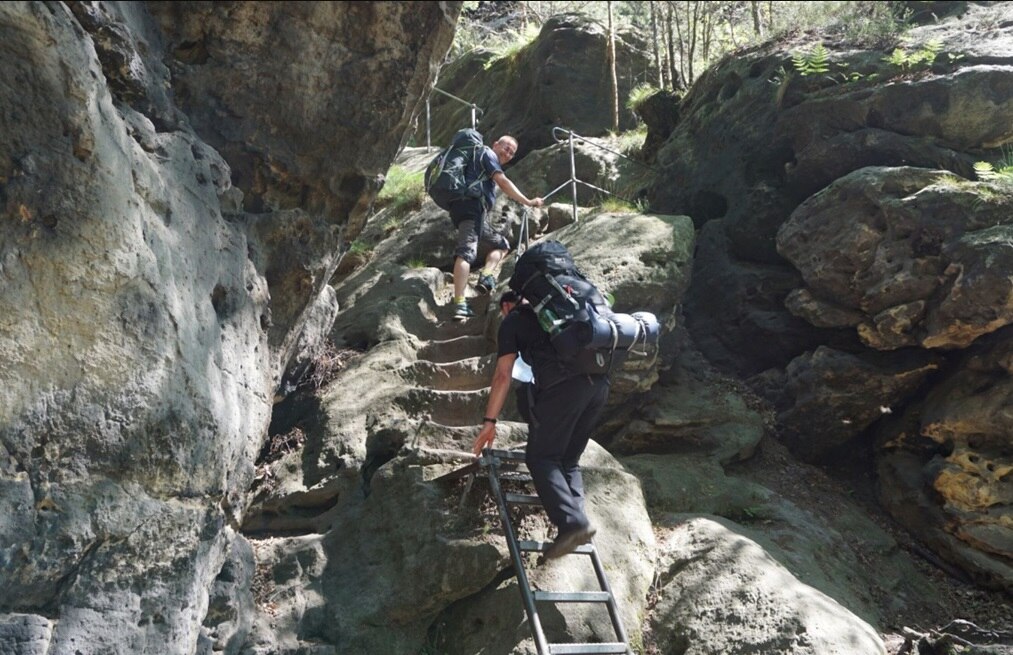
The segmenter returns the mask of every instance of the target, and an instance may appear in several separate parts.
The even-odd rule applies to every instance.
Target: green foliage
[[[926,68],[932,65],[942,48],[942,43],[937,40],[931,40],[924,44],[920,49],[910,52],[903,48],[898,47],[893,50],[889,56],[883,58],[883,61],[891,65],[896,66],[905,71],[921,68]]]
[[[644,202],[631,202],[617,196],[608,196],[600,205],[602,212],[609,213],[641,213],[644,209]]]
[[[848,2],[844,3],[806,3],[810,4],[841,4],[845,5],[836,21],[827,26],[827,32],[839,34],[843,42],[866,48],[882,48],[896,41],[898,36],[908,28],[908,21],[912,12],[909,8],[899,14],[886,2]]]
[[[676,52],[681,52],[674,66],[690,85],[700,72],[732,51],[793,33],[821,31],[830,39],[847,47],[883,48],[895,42],[907,27],[910,10],[898,14],[897,4],[871,0],[843,0],[820,2],[779,2],[757,3],[723,2],[678,3],[556,1],[551,2],[524,1],[507,3],[465,2],[450,55],[453,59],[480,46],[498,53],[497,60],[511,56],[527,43],[550,16],[571,12],[581,13],[603,27],[607,24],[607,11],[611,7],[617,35],[622,40],[627,33],[651,41],[654,32],[651,21],[652,13],[658,23],[658,42],[646,44],[651,51],[658,49],[664,68],[671,64],[664,61],[667,47],[663,40],[666,22],[671,21]],[[758,12],[759,26],[754,28],[752,8]],[[687,49],[690,43],[697,44],[691,55]],[[665,87],[672,88],[669,78]]]
[[[876,74],[869,75],[869,76],[857,71],[848,71],[849,66],[847,62],[841,62],[837,64],[839,69],[831,79],[842,82],[857,82],[863,79],[867,79],[871,80],[875,78]]]
[[[357,240],[349,244],[348,253],[354,255],[360,255],[366,257],[372,254],[372,248],[364,242]]]
[[[535,39],[539,32],[539,27],[535,23],[530,23],[517,30],[509,30],[500,35],[487,39],[483,46],[491,50],[495,55],[485,62],[484,67],[487,70],[497,62],[501,60],[514,61],[519,53]]]
[[[970,183],[966,180],[951,173],[946,173],[941,175],[936,179],[935,184],[937,186],[949,189],[959,189]]]
[[[836,84],[858,82],[862,80],[873,80],[878,76],[874,73],[869,75],[856,71],[849,70],[849,62],[830,62],[828,51],[822,43],[818,43],[809,50],[793,52],[791,59],[793,71],[802,77],[807,77],[813,80],[818,75]],[[784,96],[791,81],[792,72],[781,66],[771,77],[768,81],[777,86],[776,102],[779,107],[782,103]],[[819,84],[809,84],[810,87],[814,86],[818,88]]]
[[[387,236],[401,227],[401,218],[397,216],[393,216],[384,221],[382,228],[385,236]]]
[[[979,180],[1006,184],[1013,184],[1013,147],[1004,147],[997,162],[979,161],[974,164],[974,171]]]
[[[981,181],[998,182],[1013,184],[1013,164],[1005,163],[997,167],[990,162],[982,161],[974,163],[974,172]]]
[[[659,91],[657,87],[647,83],[641,83],[631,89],[629,96],[626,103],[626,107],[634,111],[638,111],[641,105],[650,97]]]
[[[828,52],[822,43],[819,43],[808,51],[800,51],[792,54],[792,63],[795,70],[803,77],[810,75],[821,74],[827,74],[830,70],[830,65]]]
[[[423,184],[424,171],[411,171],[399,165],[395,165],[390,168],[385,179],[384,184],[377,196],[376,201],[376,209],[390,208],[393,220],[411,211],[416,211],[421,208],[426,196]]]
[[[412,269],[422,269],[427,267],[427,263],[423,259],[419,258],[412,258],[407,261],[407,266]]]
[[[612,136],[617,151],[628,157],[633,158],[639,153],[646,139],[647,131],[647,125],[641,124],[635,128]]]

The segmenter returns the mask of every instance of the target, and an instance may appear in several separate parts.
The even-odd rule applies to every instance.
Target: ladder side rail
[[[489,481],[496,500],[512,560],[515,570],[522,599],[539,655],[549,655],[548,643],[542,629],[519,547],[509,515],[504,495],[500,486],[497,472],[498,464],[494,456],[489,455]]]
[[[618,641],[629,644],[629,640],[625,631],[617,606],[614,593],[613,593],[606,577],[603,565],[596,548],[592,547],[590,555],[593,567],[601,590],[608,593],[609,598],[606,604]]]

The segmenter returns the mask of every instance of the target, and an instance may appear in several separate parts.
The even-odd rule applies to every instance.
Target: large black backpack
[[[464,198],[481,198],[483,193],[482,182],[487,178],[481,165],[481,155],[484,148],[483,136],[474,129],[466,128],[455,133],[450,146],[438,154],[425,169],[424,183],[428,194],[442,209],[449,210],[452,201]]]
[[[524,252],[516,264],[508,286],[528,301],[541,326],[550,336],[550,341],[563,364],[574,373],[603,374],[623,363],[636,344],[655,346],[659,335],[659,327],[655,316],[647,312],[637,312],[631,315],[613,312],[601,292],[577,268],[570,254],[559,241],[547,240],[536,244]]]

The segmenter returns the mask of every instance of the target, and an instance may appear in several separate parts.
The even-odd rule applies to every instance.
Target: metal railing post
[[[636,161],[621,153],[586,139],[569,130],[556,126],[552,128],[552,136],[557,145],[567,144],[569,153],[571,173],[570,178],[544,196],[542,200],[547,201],[550,197],[570,186],[573,200],[574,221],[578,220],[577,211],[578,213],[576,188],[578,183],[606,195],[620,197],[633,205],[637,203],[606,189],[602,188],[576,177],[575,154],[575,139],[580,139],[582,143],[614,154],[653,171],[658,172],[653,167]],[[565,142],[561,135],[566,135]]]
[[[474,103],[467,101],[434,86],[432,90],[470,108],[471,122],[472,129],[475,129],[477,125],[477,116],[484,113],[483,110]],[[428,122],[428,112],[427,114],[427,124]]]
[[[574,141],[574,134],[571,130],[569,133],[569,154],[571,169],[571,186],[573,213],[574,222],[578,222],[577,191],[577,180],[575,166]]]

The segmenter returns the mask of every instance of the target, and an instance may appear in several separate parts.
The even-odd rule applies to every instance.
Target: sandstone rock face
[[[935,39],[941,46],[934,63],[905,71],[884,61],[887,53],[842,42],[823,42],[829,52],[829,76],[782,75],[779,70],[793,71],[789,57],[807,45],[767,43],[707,71],[680,104],[674,129],[647,113],[652,134],[672,129],[656,160],[662,172],[649,193],[653,208],[689,214],[701,229],[686,309],[687,327],[703,354],[721,369],[749,376],[752,387],[777,405],[780,429],[794,452],[810,460],[828,460],[879,433],[884,450],[880,464],[886,506],[944,558],[991,584],[1005,585],[1006,555],[995,556],[996,514],[1005,512],[1001,494],[985,493],[989,506],[954,503],[992,485],[988,464],[1003,472],[1007,463],[979,438],[936,437],[942,428],[905,411],[927,410],[920,397],[947,379],[974,378],[968,359],[956,351],[1007,339],[1013,295],[1009,187],[978,181],[972,165],[979,160],[1000,161],[1013,136],[1013,39],[1007,29],[987,29],[1013,19],[1008,6],[968,3],[953,15],[909,30],[901,47],[910,53]],[[989,538],[972,537],[967,527],[973,523]],[[947,491],[927,494],[924,480]],[[1010,443],[1009,431],[993,439]],[[971,39],[981,29],[988,38]]]
[[[366,178],[386,167],[452,34],[456,2],[409,9],[378,4],[295,8],[294,14],[275,4],[8,3],[0,7],[0,57],[13,82],[0,89],[5,136],[0,142],[0,498],[10,510],[0,518],[0,585],[5,590],[0,632],[4,652],[194,653],[210,647],[215,635],[239,634],[248,629],[213,587],[239,573],[222,571],[227,562],[245,561],[233,549],[281,370],[329,276],[340,227],[372,200]],[[369,129],[385,135],[383,143],[369,141],[362,125],[341,132],[346,154],[341,163],[318,134],[336,132],[318,120],[349,94],[352,78],[384,87],[371,106]],[[361,61],[355,50],[336,47],[335,24],[372,44],[372,67],[344,70],[339,62]],[[277,57],[273,42],[310,49]]]
[[[1013,191],[983,183],[962,182],[947,172],[921,169],[872,167],[858,170],[838,180],[800,205],[778,232],[778,249],[802,274],[810,300],[790,306],[803,317],[833,327],[855,326],[863,343],[884,351],[914,345],[932,348],[959,348],[1013,321],[1013,287],[1008,272],[1013,269],[1013,253],[1008,245],[1013,239]]]
[[[895,539],[868,517],[863,509],[852,506],[843,496],[836,500],[822,498],[833,507],[824,511],[810,505],[808,509],[779,492],[750,479],[743,466],[725,466],[706,452],[688,451],[666,455],[640,454],[620,459],[623,465],[641,480],[651,517],[663,542],[674,524],[717,516],[727,519],[721,523],[741,537],[751,540],[794,575],[798,581],[831,597],[873,626],[890,625],[897,609],[936,604],[938,592],[933,583],[922,578],[916,566],[906,557]],[[816,477],[815,470],[804,466],[775,474],[802,478],[808,486]],[[772,615],[759,613],[749,620],[761,631],[777,629],[766,620]],[[768,440],[762,448],[773,448]],[[723,569],[720,574],[735,575]],[[813,494],[811,487],[802,493]]]
[[[885,415],[892,414],[894,407],[904,406],[920,388],[927,375],[940,367],[941,360],[919,351],[888,357],[871,354],[858,356],[821,346],[814,351],[796,358],[786,367],[784,380],[780,383],[781,395],[775,402],[780,405],[778,419],[784,429],[782,436],[794,453],[807,460],[823,460],[859,436]]]
[[[362,195],[385,170],[403,144],[410,122],[419,110],[437,66],[452,37],[457,3],[424,11],[406,4],[365,3],[349,5],[330,3],[295,4],[269,12],[270,4],[238,2],[154,3],[151,9],[171,53],[173,91],[197,132],[227,158],[233,168],[235,184],[243,190],[250,211],[299,207],[329,217],[337,227],[349,216],[348,233],[357,234],[366,216]],[[393,108],[385,99],[393,96],[407,100]],[[368,147],[358,146],[369,137]]]
[[[584,136],[602,136],[611,128],[610,89],[605,61],[607,35],[601,25],[576,14],[563,14],[548,19],[534,41],[513,55],[492,61],[492,53],[480,49],[443,70],[438,87],[478,106],[484,111],[477,127],[490,141],[508,132],[519,140],[518,161],[531,151],[553,144],[551,130],[555,125],[570,129]],[[635,115],[623,105],[631,89],[639,83],[657,79],[657,75],[642,39],[632,32],[618,32],[616,40],[616,54],[620,112],[620,131],[635,127]],[[455,131],[471,125],[470,108],[435,93],[431,102],[433,144],[445,144]],[[424,126],[415,141],[425,144]]]
[[[758,284],[765,291],[745,300],[749,309],[725,314],[709,300],[714,294],[690,294],[688,305],[692,333],[708,357],[747,374],[768,368],[775,356],[779,367],[811,346],[768,352],[754,347],[755,333],[741,328],[740,314],[764,312],[769,325],[790,320],[783,304],[791,289],[780,285],[784,263],[775,246],[778,229],[807,197],[847,174],[868,166],[908,166],[945,170],[972,180],[974,160],[996,156],[1011,137],[1008,130],[1013,94],[1007,92],[1013,75],[1013,41],[1005,30],[990,32],[991,38],[970,43],[967,31],[1009,19],[1008,7],[972,5],[964,17],[909,31],[909,50],[932,38],[942,42],[942,52],[933,67],[903,78],[882,59],[887,53],[828,43],[832,72],[855,71],[864,76],[858,83],[777,74],[782,65],[790,71],[792,46],[767,45],[726,61],[706,72],[682,102],[679,122],[657,157],[662,173],[651,192],[652,208],[690,215],[698,226],[718,218],[727,241],[720,255],[701,256],[696,267],[711,269],[709,275],[696,274],[695,279],[712,278],[722,270],[735,288],[733,273],[745,265],[769,265],[769,283]],[[917,308],[910,307],[893,322],[909,321]],[[714,266],[723,257],[729,264]],[[719,341],[710,336],[715,334],[726,335]]]
[[[796,654],[832,653],[862,655],[886,654],[886,649],[876,631],[829,597],[801,583],[754,542],[736,532],[733,526],[710,519],[684,516],[682,522],[668,530],[659,548],[661,553],[659,601],[651,625],[665,643],[686,654],[714,655],[737,652],[760,652]]]
[[[330,338],[339,345],[365,344],[369,350],[351,359],[330,385],[316,394],[292,394],[274,413],[291,417],[276,430],[298,429],[305,435],[303,445],[271,461],[262,461],[254,501],[242,527],[253,538],[258,564],[279,589],[276,609],[262,602],[249,641],[252,646],[274,634],[292,650],[320,643],[333,645],[335,652],[416,652],[426,646],[450,653],[469,653],[481,648],[506,654],[534,647],[526,624],[518,622],[522,608],[516,586],[503,572],[509,561],[496,514],[489,511],[486,487],[479,481],[461,505],[461,488],[433,480],[471,460],[468,454],[484,409],[495,358],[495,296],[475,296],[470,300],[480,316],[464,324],[450,321],[450,276],[434,267],[450,263],[452,239],[447,215],[427,203],[390,232],[383,214],[372,216],[361,236],[372,244],[366,261],[334,277],[335,296],[340,307]],[[668,333],[687,280],[694,235],[686,217],[602,213],[550,234],[566,244],[588,277],[616,296],[618,311],[645,309],[656,312]],[[631,634],[638,634],[651,574],[652,532],[638,481],[600,447],[593,444],[584,458],[591,515],[599,525],[598,541]],[[619,411],[655,383],[667,355],[633,359],[615,375],[612,404]],[[580,607],[543,620],[561,642],[609,638],[610,623],[590,607]],[[532,572],[541,588],[589,588],[594,576],[582,557]],[[496,445],[522,447],[526,431],[511,403],[501,420]],[[528,539],[551,539],[547,520],[538,509],[521,522]],[[489,621],[480,632],[471,628],[479,615]],[[513,259],[500,277],[505,283]]]
[[[834,333],[815,329],[810,323],[784,310],[785,299],[802,283],[799,273],[788,265],[760,263],[737,258],[730,251],[730,241],[725,231],[726,220],[720,219],[709,222],[700,229],[694,261],[693,282],[687,294],[686,324],[696,344],[712,363],[722,369],[748,376],[779,366],[826,341],[841,346],[849,345],[856,340],[852,334]]]
[[[932,388],[922,403],[914,407],[901,427],[885,431],[879,459],[882,499],[898,519],[949,560],[957,563],[983,583],[1008,589],[1013,580],[1013,533],[1010,526],[1013,498],[1009,477],[1013,471],[1009,450],[1011,429],[1009,411],[1013,383],[1011,330],[1007,328],[969,349],[958,368]]]
[[[151,9],[168,52],[173,94],[196,132],[230,161],[234,184],[244,193],[244,209],[258,214],[255,245],[265,260],[262,267],[272,291],[270,343],[281,348],[287,362],[302,312],[313,302],[336,265],[333,255],[343,239],[351,241],[361,229],[383,173],[404,142],[413,116],[417,115],[441,57],[449,47],[457,12],[457,2],[420,12],[406,4],[359,3],[354,4],[312,3],[270,8],[266,3],[201,3],[154,3]],[[393,96],[405,100],[393,105],[385,99]],[[294,253],[303,265],[290,265]]]

